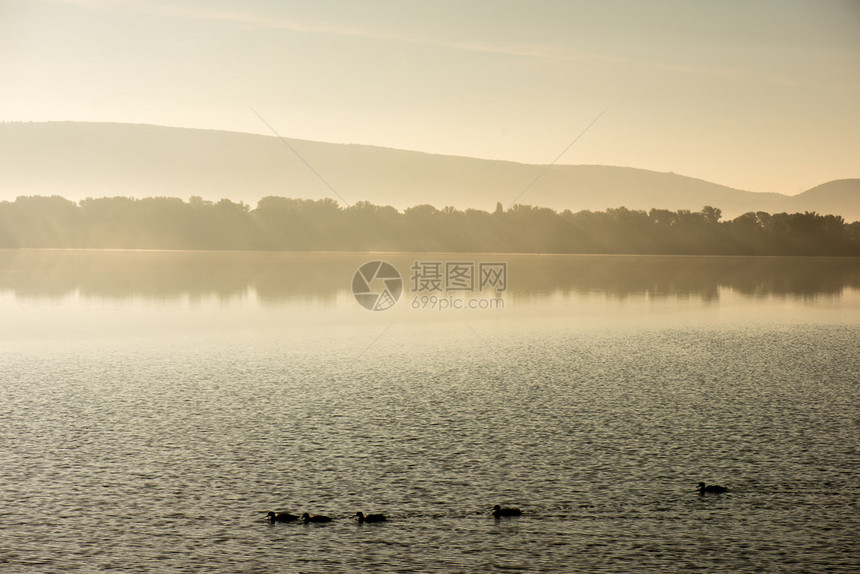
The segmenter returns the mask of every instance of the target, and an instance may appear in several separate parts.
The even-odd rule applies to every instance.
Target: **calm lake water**
[[[860,263],[857,259],[643,257],[28,251],[0,251],[0,571],[7,572],[713,572],[857,572],[860,568]],[[366,311],[351,294],[358,266],[377,259],[391,263],[403,277],[400,299],[386,311]],[[336,520],[327,525],[270,524],[263,519],[268,510],[328,514]],[[478,288],[480,263],[505,263],[505,283]],[[494,520],[488,511],[494,503],[522,507],[523,517]],[[360,526],[348,518],[357,511],[386,513],[390,522]],[[416,279],[430,281],[439,263],[442,291],[415,291]],[[698,496],[698,481],[726,485],[727,494]],[[444,290],[466,277],[473,263],[474,291]],[[495,307],[438,311],[441,299],[450,304]],[[387,286],[378,277],[366,285],[375,294]],[[448,278],[445,262],[460,274]]]

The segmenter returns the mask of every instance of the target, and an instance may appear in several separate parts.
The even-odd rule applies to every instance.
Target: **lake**
[[[17,572],[637,572],[858,572],[860,560],[860,263],[857,259],[512,255],[39,251],[0,251],[0,571]],[[330,515],[334,522],[324,525],[268,524],[268,510]],[[357,511],[386,513],[387,523],[358,525],[350,517]],[[520,507],[523,516],[496,520],[489,513],[494,504]],[[727,486],[726,494],[697,494],[699,481]]]

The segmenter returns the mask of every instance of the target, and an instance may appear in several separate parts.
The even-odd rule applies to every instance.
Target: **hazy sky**
[[[620,165],[680,173],[747,190],[794,194],[833,178],[860,177],[860,0],[657,2],[495,0],[243,1],[213,0],[0,0],[0,121],[76,120],[144,123],[272,134],[250,108],[257,110],[282,136],[538,163],[550,163],[600,112],[607,111],[561,159],[560,163]]]

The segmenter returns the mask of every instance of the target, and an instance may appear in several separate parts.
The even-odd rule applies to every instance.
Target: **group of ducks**
[[[282,522],[301,522],[305,524],[316,523],[327,523],[333,520],[331,517],[322,515],[312,515],[305,513],[299,516],[288,513],[277,513],[273,511],[268,511],[267,518],[271,523]],[[519,508],[509,507],[502,507],[496,504],[491,511],[492,516],[496,518],[521,516],[522,512]],[[365,515],[360,511],[353,515],[359,524],[368,523],[378,523],[387,521],[386,515],[380,514],[371,514]],[[700,495],[711,494],[720,494],[728,491],[727,487],[716,485],[708,485],[703,482],[699,482],[697,489]]]
[[[299,516],[288,513],[277,513],[270,510],[267,514],[267,518],[271,523],[282,522],[301,522],[305,524],[316,523],[327,523],[333,520],[331,517],[323,515],[312,515],[305,513]],[[357,520],[359,524],[368,523],[378,523],[387,521],[386,515],[380,514],[371,514],[365,515],[360,510],[352,516]],[[522,511],[518,508],[503,508],[499,505],[495,505],[490,513],[496,518],[518,516],[522,515]]]
[[[267,519],[272,523],[279,522],[301,522],[305,524],[316,523],[327,523],[333,520],[331,517],[322,515],[311,515],[308,513],[304,513],[300,516],[295,515],[288,513],[277,513],[270,510],[267,515]],[[373,514],[365,515],[360,511],[355,513],[354,518],[356,518],[360,524],[365,522],[372,523],[384,522],[388,519],[382,514]]]

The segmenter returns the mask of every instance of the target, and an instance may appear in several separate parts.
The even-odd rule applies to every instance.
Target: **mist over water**
[[[0,467],[0,570],[20,572],[126,571],[477,572],[855,571],[860,567],[858,506],[860,427],[860,265],[853,259],[336,254],[23,252],[0,252],[0,431],[4,445]],[[414,260],[449,261],[506,261],[508,285],[502,309],[440,312],[413,308],[409,269]],[[349,285],[358,266],[374,258],[390,262],[401,272],[405,292],[392,310],[368,312],[353,299]],[[326,526],[266,523],[268,510],[328,514],[336,519]],[[387,513],[389,523],[357,526],[349,517],[357,511]],[[496,521],[488,514],[493,504],[522,507],[524,516]],[[701,496],[694,489],[699,481],[728,486],[728,494]]]

